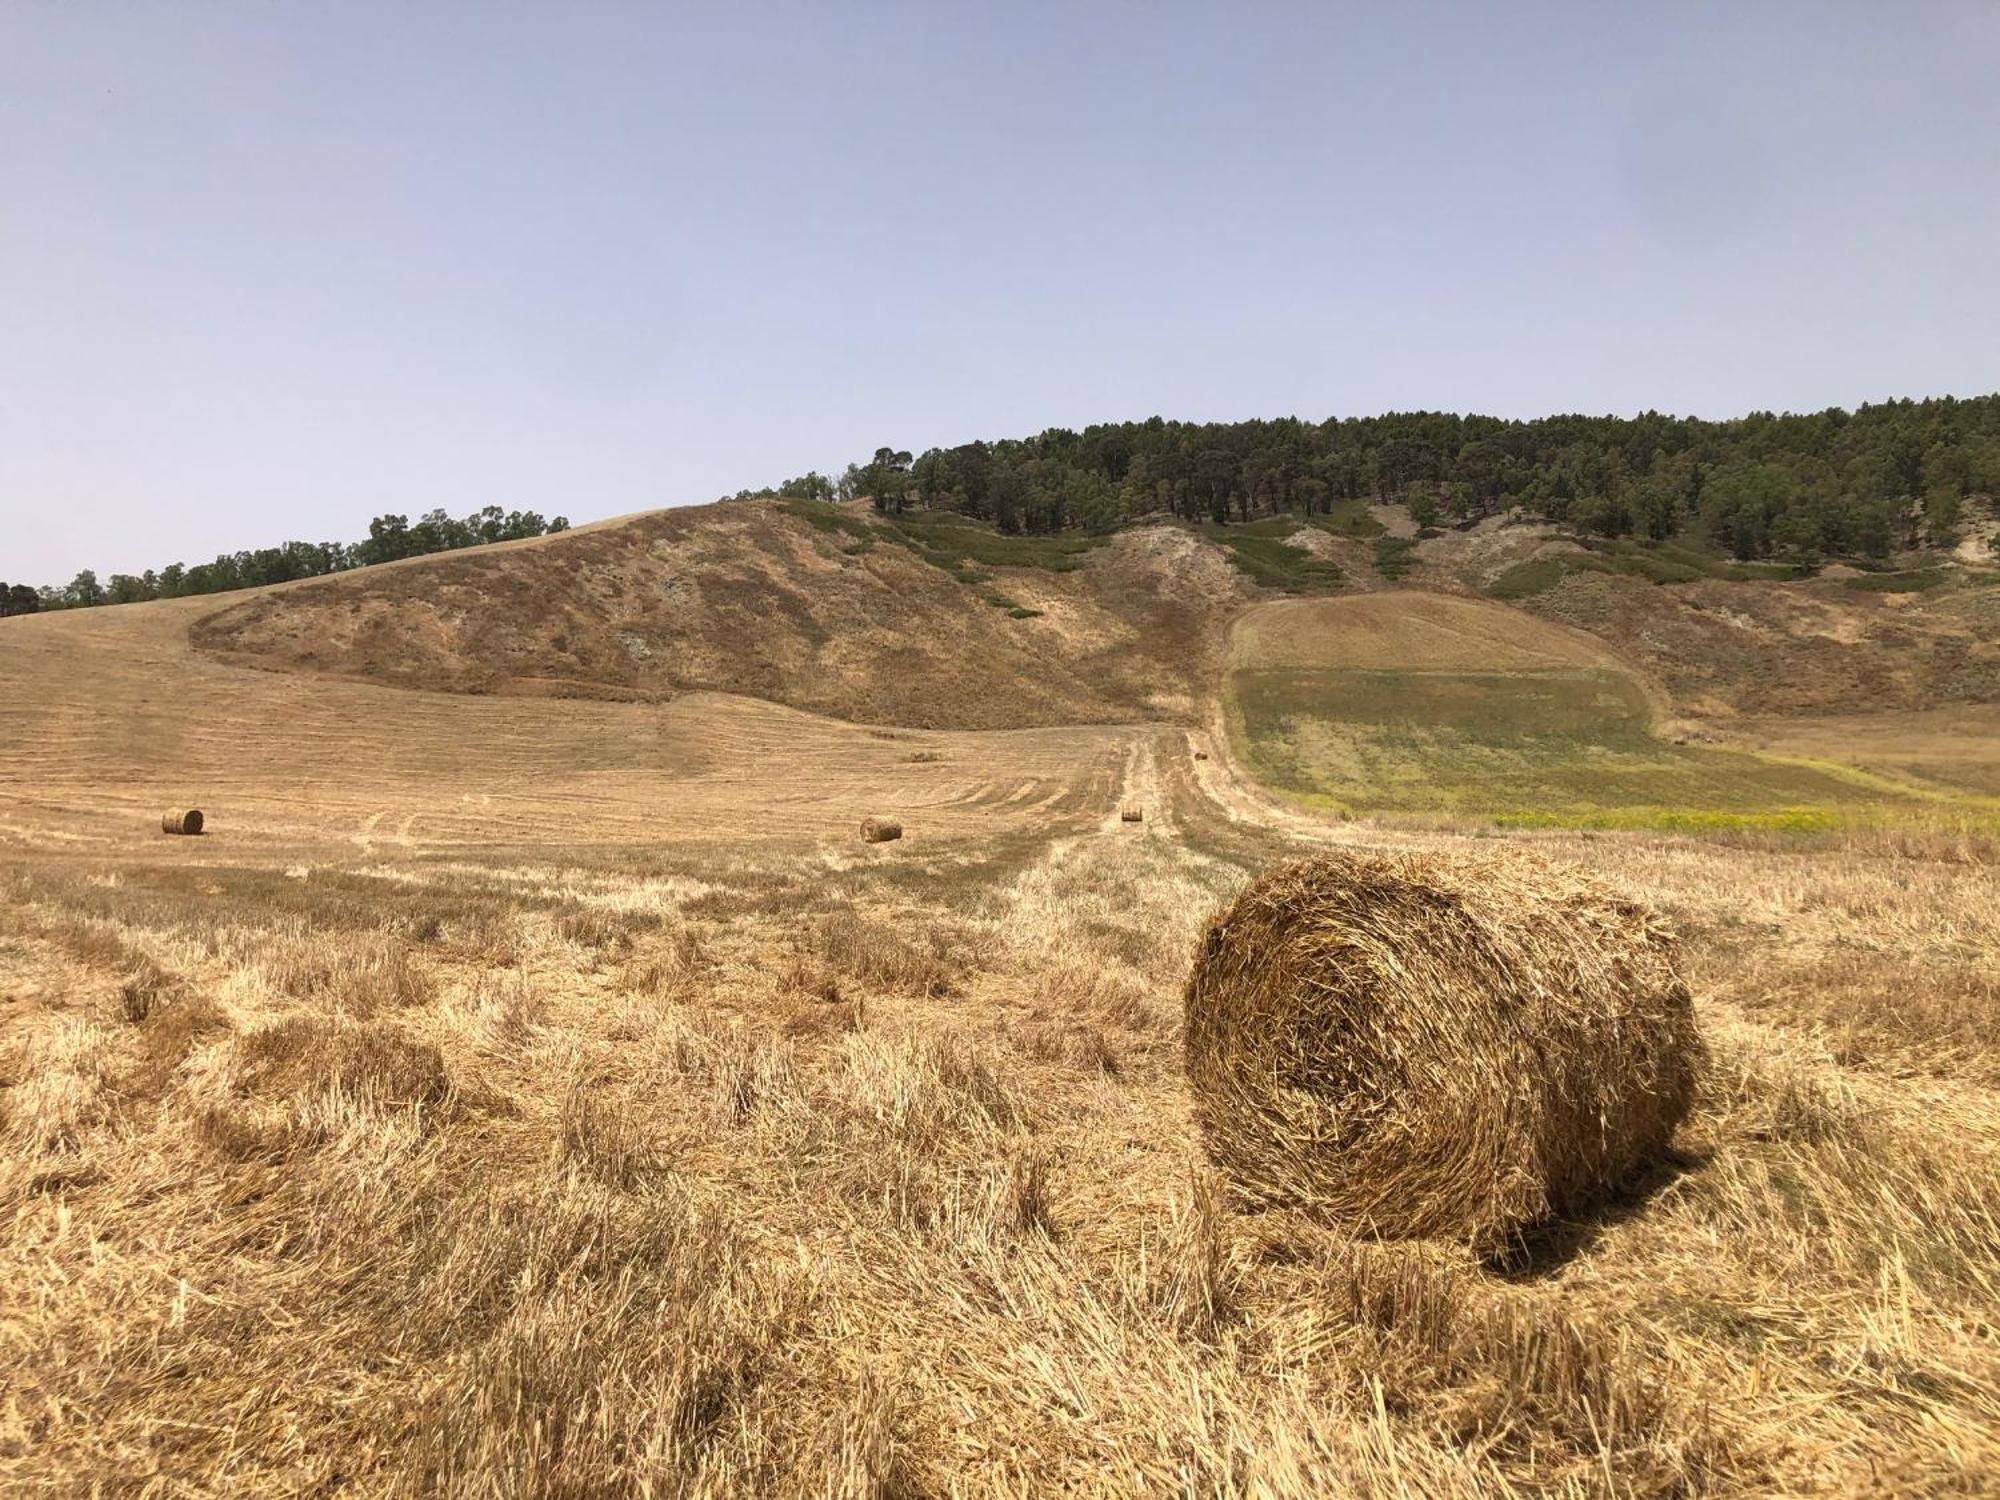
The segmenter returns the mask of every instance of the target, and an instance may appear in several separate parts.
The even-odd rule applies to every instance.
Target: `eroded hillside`
[[[768,503],[735,503],[664,511],[503,551],[454,553],[256,595],[203,619],[191,633],[197,647],[239,664],[341,675],[414,688],[472,692],[656,699],[699,688],[750,695],[851,720],[927,727],[988,728],[1190,717],[1218,667],[1222,622],[1256,591],[1215,549],[1181,528],[1147,527],[1120,533],[1069,572],[1030,567],[1005,569],[1004,598],[893,542],[814,525]]]
[[[2000,701],[2000,590],[1990,587],[1936,596],[1868,593],[1833,579],[1787,584],[1702,581],[1659,588],[1600,573],[1571,576],[1534,604],[1538,611],[1599,636],[1658,678],[1683,711],[1726,718],[1739,714],[1786,716],[1919,710]]]
[[[530,543],[440,555],[241,597],[193,626],[193,645],[229,663],[465,693],[657,700],[695,689],[737,693],[858,722],[959,730],[1203,718],[1222,677],[1227,626],[1249,603],[1278,596],[1240,568],[1225,543],[1184,525],[1135,526],[1104,541],[1007,538],[961,526],[890,525],[855,509],[803,513],[764,501],[665,510]],[[2000,701],[2000,591],[1978,570],[1938,569],[1942,585],[1905,593],[1877,589],[1868,578],[1829,576],[1797,582],[1700,576],[1661,584],[1602,565],[1564,572],[1594,556],[1553,524],[1504,517],[1421,541],[1399,586],[1487,595],[1525,566],[1555,566],[1547,585],[1510,602],[1595,636],[1677,717],[1722,721],[1899,712]],[[1366,544],[1302,527],[1285,544],[1304,561],[1327,565],[1342,594],[1385,587]],[[1043,566],[962,558],[958,545]]]
[[[1713,718],[1903,712],[2000,701],[2000,574],[1935,557],[1901,573],[1868,575],[1838,564],[1807,580],[1690,575],[1656,585],[1647,569],[1693,573],[1685,558],[1722,573],[1754,571],[1678,549],[1650,553],[1628,546],[1591,552],[1572,533],[1542,518],[1512,513],[1432,536],[1418,545],[1419,568],[1410,580],[1430,587],[1490,594],[1597,637],[1658,683],[1682,715]],[[1545,575],[1523,588],[1508,585],[1539,568]]]

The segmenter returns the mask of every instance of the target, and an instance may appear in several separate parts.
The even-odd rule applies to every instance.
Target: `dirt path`
[[[1172,802],[1162,777],[1158,758],[1161,741],[1179,738],[1173,731],[1136,731],[1128,745],[1117,792],[1100,825],[1100,831],[1109,834],[1129,834],[1171,839],[1176,833]],[[1137,824],[1124,821],[1125,811],[1134,809],[1141,815]]]

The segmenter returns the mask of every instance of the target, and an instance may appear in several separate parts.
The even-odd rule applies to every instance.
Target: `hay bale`
[[[1144,814],[1142,809],[1136,806],[1127,806],[1121,809],[1120,818],[1122,822],[1135,823],[1143,821]]]
[[[1185,994],[1185,1059],[1195,1113],[1209,1155],[1252,1203],[1293,1206],[1382,1237],[1456,1239],[1487,1255],[1506,1249],[1527,1226],[1575,1208],[1659,1154],[1688,1108],[1702,1049],[1670,932],[1651,910],[1528,856],[1453,863],[1427,856],[1341,854],[1282,867],[1257,881],[1207,928]]]
[[[861,837],[865,842],[878,843],[901,839],[903,830],[900,823],[889,819],[871,817],[863,820],[860,826]]]
[[[197,808],[184,811],[172,811],[163,815],[161,825],[164,833],[176,835],[198,835],[202,833],[204,821],[203,814]]]
[[[1197,761],[1206,761],[1210,758],[1208,752],[1196,750],[1193,757]]]

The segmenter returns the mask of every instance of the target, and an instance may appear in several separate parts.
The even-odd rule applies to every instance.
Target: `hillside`
[[[1511,513],[1440,533],[1416,544],[1414,583],[1493,596],[1596,637],[1658,682],[1681,715],[1726,722],[1740,715],[1783,716],[1912,711],[2000,701],[2000,574],[1962,559],[1915,553],[1901,570],[1870,574],[1834,565],[1821,575],[1790,581],[1685,548],[1580,542],[1574,534],[1542,518]]]
[[[1215,665],[1220,622],[1254,592],[1217,550],[1180,529],[1153,526],[1120,533],[1069,572],[1034,566],[1004,569],[1004,597],[857,523],[817,525],[769,503],[734,503],[652,512],[611,527],[573,532],[514,549],[447,554],[259,594],[225,606],[193,628],[195,645],[229,662],[455,692],[656,699],[702,689],[747,695],[856,721],[928,727],[985,728],[1189,717]]]
[[[658,700],[698,689],[741,694],[858,722],[969,729],[1201,718],[1221,676],[1226,625],[1251,602],[1282,596],[1270,584],[1352,593],[1386,587],[1362,542],[1303,527],[1289,536],[1171,524],[1136,525],[1103,540],[1011,538],[957,521],[880,520],[859,509],[753,501],[667,510],[504,548],[448,553],[222,601],[191,630],[197,648],[233,664],[464,693]],[[1589,569],[1558,573],[1519,607],[1590,633],[1670,699],[1673,713],[1700,718],[1849,714],[2000,701],[2000,590],[1963,583],[1907,594],[1857,587],[1852,579],[1779,580],[1704,576],[1656,585],[1645,578]],[[1586,554],[1556,528],[1494,521],[1415,543],[1408,587],[1482,594],[1525,562]]]
[[[1491,817],[1507,825],[1680,829],[1832,827],[1841,816],[1906,816],[1917,811],[1919,794],[1827,765],[1841,754],[1810,760],[1689,742],[1685,723],[1662,732],[1663,701],[1642,676],[1596,637],[1489,601],[1401,591],[1350,598],[1277,603],[1242,617],[1233,632],[1224,699],[1231,742],[1258,779],[1315,805],[1353,812]]]

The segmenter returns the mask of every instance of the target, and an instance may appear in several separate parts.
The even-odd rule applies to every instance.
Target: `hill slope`
[[[857,510],[738,502],[652,512],[538,541],[438,555],[236,597],[193,625],[192,644],[232,664],[466,693],[658,700],[696,689],[737,693],[858,722],[968,729],[1202,718],[1222,677],[1227,626],[1249,605],[1275,596],[1242,571],[1228,544],[1181,525],[1136,526],[1095,545],[1014,537],[916,518],[895,526]],[[1589,632],[1683,716],[1716,720],[1908,711],[2000,701],[2000,594],[1968,572],[1962,584],[1922,593],[1873,592],[1831,577],[1794,583],[1701,578],[1668,586],[1592,570],[1565,577],[1518,608]],[[1513,528],[1498,520],[1421,543],[1408,585],[1449,593],[1485,593],[1495,570],[1554,546],[1577,552],[1553,527]],[[1299,550],[1338,548],[1345,593],[1382,586],[1358,545],[1302,531]]]
[[[1655,732],[1665,699],[1598,638],[1489,601],[1400,591],[1349,598],[1288,601],[1246,614],[1234,629],[1224,698],[1230,739],[1261,781],[1317,803],[1368,812],[1483,815],[1514,823],[1663,828],[1832,826],[1837,811],[1915,803],[1899,786],[1792,759],[1697,745]]]
[[[1190,717],[1217,665],[1222,622],[1255,592],[1214,547],[1175,527],[1122,532],[1075,570],[1008,569],[1003,604],[907,547],[814,524],[769,503],[733,503],[663,511],[510,549],[447,554],[250,596],[198,622],[191,635],[195,646],[237,664],[334,674],[401,686],[469,692],[655,699],[701,688],[748,695],[846,719],[924,727],[991,728]]]

